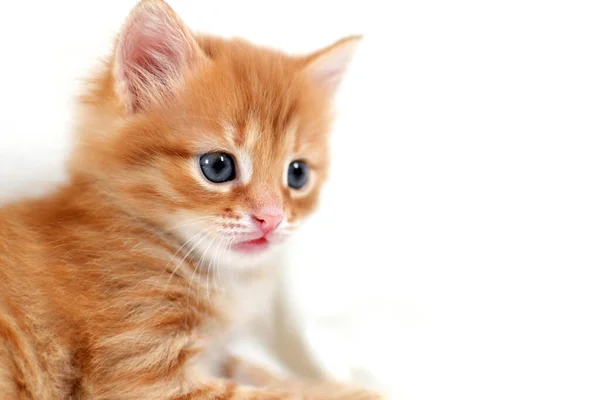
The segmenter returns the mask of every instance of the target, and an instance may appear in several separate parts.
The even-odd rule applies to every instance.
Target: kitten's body
[[[46,198],[10,205],[0,210],[0,392],[2,399],[232,399],[359,398],[359,394],[303,389],[277,391],[273,389],[241,387],[231,379],[235,374],[227,347],[231,337],[272,301],[281,243],[298,222],[315,208],[320,185],[326,176],[330,99],[356,40],[349,39],[308,57],[290,57],[243,42],[194,37],[166,4],[159,0],[145,0],[136,8],[125,25],[112,60],[93,80],[90,92],[83,98],[78,142],[70,164],[71,183]],[[201,175],[197,156],[217,151],[230,152],[236,161],[236,177],[216,185]],[[285,171],[291,160],[305,160],[311,175],[305,187],[291,190]],[[269,244],[256,251],[255,240]]]
[[[182,258],[188,250],[176,252],[181,247],[174,237],[156,232],[142,221],[134,219],[116,207],[98,201],[97,195],[89,184],[81,182],[48,198],[7,207],[0,212],[0,237],[2,260],[0,271],[0,324],[5,354],[0,359],[0,393],[7,394],[18,389],[15,385],[22,382],[24,393],[35,399],[62,399],[74,389],[81,398],[96,397],[107,390],[103,386],[124,385],[154,373],[167,378],[183,365],[182,376],[217,376],[227,358],[226,345],[232,332],[266,306],[272,287],[274,277],[271,265],[221,278],[210,276],[205,268],[196,269],[197,260]],[[135,387],[135,398],[154,398]],[[2,379],[19,371],[18,380]],[[102,377],[100,382],[88,382],[89,376]],[[196,268],[195,285],[190,283],[190,276]],[[159,394],[155,385],[151,392]],[[178,359],[183,351],[186,357]]]

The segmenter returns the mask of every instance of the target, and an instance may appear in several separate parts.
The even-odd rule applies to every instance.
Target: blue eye
[[[200,167],[205,177],[210,181],[214,183],[222,183],[234,180],[236,176],[235,163],[231,155],[220,152],[214,152],[212,153],[206,153],[200,157]]]
[[[298,190],[305,186],[308,180],[309,174],[309,167],[304,161],[298,160],[290,163],[288,170],[288,185],[292,188]]]

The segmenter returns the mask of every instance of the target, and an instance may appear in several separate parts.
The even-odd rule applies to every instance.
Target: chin
[[[285,250],[289,238],[276,235],[265,238],[250,240],[245,237],[235,238],[218,235],[210,236],[199,235],[199,232],[187,229],[181,229],[176,232],[182,247],[178,252],[181,256],[208,270],[215,268],[233,270],[246,270],[270,266],[280,259]]]
[[[200,245],[195,248],[194,253],[194,258],[197,259],[204,268],[216,268],[234,270],[243,270],[254,269],[262,267],[270,266],[279,260],[285,249],[285,243],[281,241],[277,242],[273,241],[269,241],[266,243],[234,245],[225,247]]]
[[[245,250],[233,249],[228,250],[228,254],[223,259],[224,262],[222,266],[224,268],[229,268],[238,270],[253,269],[263,267],[271,266],[277,262],[281,257],[285,250],[285,245],[282,243],[271,243],[259,250],[254,249],[250,251]]]

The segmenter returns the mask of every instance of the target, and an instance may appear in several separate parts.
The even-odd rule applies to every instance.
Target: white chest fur
[[[265,271],[259,274],[235,280],[225,288],[219,305],[227,320],[230,321],[232,330],[236,331],[258,316],[267,311],[274,293],[276,281],[274,273]]]
[[[237,276],[224,282],[213,289],[210,302],[216,307],[221,318],[225,321],[224,325],[218,324],[214,332],[210,332],[209,338],[203,335],[197,339],[198,343],[192,346],[204,349],[190,362],[188,374],[196,377],[207,376],[214,376],[220,374],[222,363],[230,351],[230,346],[251,322],[268,312],[275,294],[276,278],[276,271],[272,268],[260,268],[262,269],[244,271]]]

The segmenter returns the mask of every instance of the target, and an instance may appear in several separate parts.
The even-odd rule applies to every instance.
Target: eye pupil
[[[294,161],[289,165],[288,172],[288,184],[291,188],[296,189],[300,189],[305,186],[308,180],[309,175],[309,171],[308,166],[304,161]]]
[[[226,153],[215,152],[213,153],[206,153],[200,157],[200,167],[205,177],[210,181],[214,183],[221,183],[233,180],[236,176],[235,171],[235,164],[232,156]]]
[[[226,168],[226,164],[222,155],[218,160],[216,160],[212,168],[216,173],[220,173],[221,172]]]

